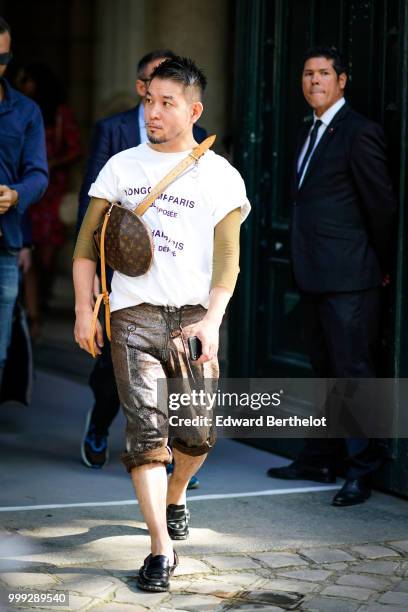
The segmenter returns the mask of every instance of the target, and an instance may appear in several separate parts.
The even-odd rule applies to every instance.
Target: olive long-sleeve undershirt
[[[241,218],[240,209],[236,208],[229,213],[215,226],[214,236],[213,266],[211,288],[218,287],[223,287],[233,294],[239,271],[239,238]],[[73,258],[83,258],[97,261],[98,256],[93,240],[93,233],[100,223],[109,204],[106,200],[92,197],[79,232]]]

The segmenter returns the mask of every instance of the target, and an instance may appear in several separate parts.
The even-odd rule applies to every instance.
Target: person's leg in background
[[[380,289],[374,288],[369,290],[332,295],[326,300],[322,319],[326,329],[326,335],[335,378],[344,379],[363,379],[376,378],[377,372],[379,337]],[[333,500],[333,505],[351,505],[365,501],[371,494],[370,477],[381,465],[384,459],[384,454],[381,447],[377,441],[361,437],[350,437],[345,440],[347,455],[346,483]]]
[[[119,410],[120,404],[112,362],[110,341],[104,333],[104,344],[101,355],[97,359],[90,376],[89,383],[94,395],[94,405],[88,412],[85,426],[84,437],[81,446],[81,456],[85,465],[94,468],[102,468],[108,460],[109,456],[108,439],[109,429]]]
[[[323,323],[323,317],[327,294],[308,295],[302,294],[302,300],[304,337],[314,376],[323,379],[335,376],[331,347],[326,334],[326,329]],[[336,464],[340,456],[344,451],[344,444],[341,440],[324,438],[309,438],[305,440],[305,445],[300,457],[300,462],[320,469],[327,470],[328,479],[323,479],[324,482],[335,482]]]
[[[336,458],[341,446],[338,441],[325,438],[306,438],[304,446],[297,459],[292,463],[284,467],[270,468],[267,473],[269,477],[291,480],[303,479],[326,483],[333,483],[336,479]],[[311,294],[301,293],[301,301],[303,332],[305,347],[311,363],[313,375],[318,378],[326,378],[333,375],[329,351],[321,318],[321,309],[324,302],[324,294]]]
[[[19,272],[18,271],[18,256],[17,252],[11,252],[0,246],[0,386],[2,381],[3,371],[7,356],[7,352],[11,337],[13,313],[15,303],[18,293]]]

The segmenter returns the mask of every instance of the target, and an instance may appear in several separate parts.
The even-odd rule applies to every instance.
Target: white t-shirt
[[[250,210],[244,183],[239,173],[227,160],[211,151],[207,151],[203,156],[172,183],[147,210],[143,218],[152,231],[154,246],[153,265],[145,275],[134,278],[115,271],[112,280],[110,301],[112,311],[142,303],[180,307],[187,304],[208,306],[212,269],[214,229],[218,222],[234,209],[241,208],[241,222],[246,218]],[[164,153],[155,151],[146,143],[113,155],[102,169],[89,191],[90,196],[106,199],[110,202],[119,202],[125,207],[134,209],[152,188],[190,152]]]

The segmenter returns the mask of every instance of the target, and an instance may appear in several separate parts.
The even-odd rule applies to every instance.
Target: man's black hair
[[[343,55],[336,47],[332,46],[315,46],[308,49],[304,55],[303,60],[303,67],[307,60],[312,58],[323,57],[327,59],[333,60],[333,67],[338,76],[343,73],[347,74],[348,70],[347,67],[347,63]]]
[[[9,33],[10,36],[11,34],[11,29],[9,25],[4,18],[0,16],[0,34]]]
[[[150,62],[163,58],[168,59],[172,59],[176,57],[175,53],[168,49],[159,49],[151,52],[142,57],[138,63],[137,70],[138,78],[143,77],[144,70]]]
[[[201,96],[205,89],[207,82],[206,78],[202,71],[198,68],[192,59],[179,56],[175,56],[175,58],[167,60],[156,67],[151,76],[151,79],[156,78],[173,80],[182,84],[186,87],[196,87],[199,91]]]

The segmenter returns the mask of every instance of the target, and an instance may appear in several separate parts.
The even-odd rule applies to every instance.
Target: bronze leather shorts
[[[219,374],[218,359],[199,365],[188,361],[185,344],[182,340],[180,329],[199,321],[206,315],[206,309],[199,305],[188,305],[180,308],[157,306],[144,303],[139,305],[114,311],[111,318],[112,332],[112,358],[119,396],[126,419],[126,451],[122,456],[122,461],[129,472],[140,465],[158,462],[168,464],[171,460],[171,451],[167,445],[168,410],[158,407],[157,396],[157,380],[167,378],[170,385],[170,379],[183,379],[183,391],[205,382],[207,389],[209,384],[215,392]],[[172,440],[173,447],[187,455],[195,456],[206,454],[215,443],[215,430],[211,427],[201,427]]]

